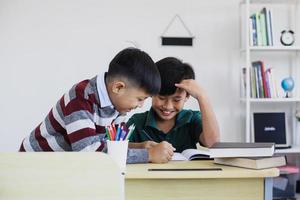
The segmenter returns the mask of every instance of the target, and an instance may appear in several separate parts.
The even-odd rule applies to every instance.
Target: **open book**
[[[180,161],[183,160],[203,160],[210,159],[209,149],[205,148],[206,147],[202,147],[199,149],[187,149],[183,151],[180,153],[175,152],[172,158],[172,160]]]
[[[198,149],[187,149],[180,153],[174,153],[172,160],[190,160],[215,158],[236,157],[271,157],[274,153],[274,143],[254,143],[226,142],[215,143],[212,147],[209,148],[201,147]]]

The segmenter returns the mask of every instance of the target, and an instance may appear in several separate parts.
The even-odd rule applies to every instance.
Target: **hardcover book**
[[[253,169],[263,169],[277,167],[284,166],[287,164],[285,156],[278,156],[274,157],[259,157],[235,158],[216,158],[214,159],[214,163],[219,164],[239,167]]]
[[[219,157],[269,157],[273,155],[274,153],[274,143],[249,143],[229,142],[222,142],[214,144],[209,150],[210,152],[210,157],[214,158]]]

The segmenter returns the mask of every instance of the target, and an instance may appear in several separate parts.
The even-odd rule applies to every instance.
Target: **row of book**
[[[264,7],[261,11],[256,12],[251,15],[249,19],[249,31],[250,35],[249,36],[250,42],[250,46],[273,46],[273,31],[272,14],[271,10],[268,8]]]
[[[279,93],[278,82],[276,78],[275,68],[267,68],[267,70],[263,61],[254,61],[252,62],[252,66],[250,69],[250,94],[251,98],[278,98],[280,97]],[[246,91],[246,68],[243,68],[242,73],[243,90]]]

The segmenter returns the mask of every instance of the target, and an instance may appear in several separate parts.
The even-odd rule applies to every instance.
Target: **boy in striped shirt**
[[[159,93],[161,81],[159,73],[152,59],[147,53],[135,48],[127,48],[118,53],[109,64],[108,72],[99,75],[89,80],[82,81],[76,84],[66,93],[61,98],[50,111],[42,123],[41,123],[32,131],[30,135],[23,140],[19,151],[106,151],[105,134],[105,127],[113,122],[117,124],[121,123],[124,119],[124,115],[131,110],[142,106],[146,98]],[[157,147],[149,149],[129,149],[127,163],[145,162],[165,162],[169,160],[173,154],[173,148],[169,143],[165,143]]]

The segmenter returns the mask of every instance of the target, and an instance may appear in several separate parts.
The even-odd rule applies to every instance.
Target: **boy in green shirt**
[[[175,148],[177,152],[181,152],[186,149],[195,148],[198,142],[202,145],[208,147],[219,141],[219,129],[217,121],[211,105],[205,92],[196,82],[194,71],[190,65],[182,62],[176,58],[168,57],[161,60],[156,63],[161,76],[161,89],[158,95],[152,97],[152,106],[150,110],[143,113],[139,113],[132,116],[127,123],[127,127],[134,123],[136,125],[135,132],[131,135],[129,147],[134,148],[147,148],[149,149],[162,142],[171,144]],[[189,99],[190,95],[198,101],[200,111],[196,111],[183,109],[185,102]]]

